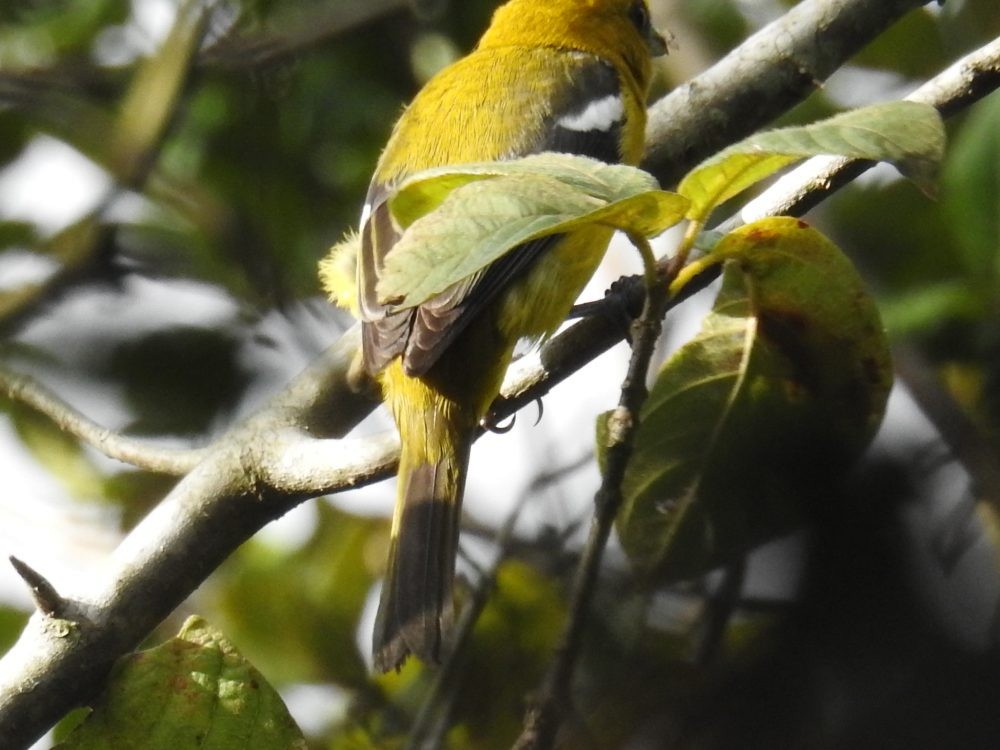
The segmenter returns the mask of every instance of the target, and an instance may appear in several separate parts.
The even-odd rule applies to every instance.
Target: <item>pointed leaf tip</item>
[[[933,196],[937,170],[944,156],[945,132],[940,114],[930,105],[907,101],[895,101],[852,110],[809,125],[777,129],[755,134],[708,159],[685,176],[677,191],[692,200],[688,218],[702,221],[720,204],[793,162],[813,156],[826,155],[890,162],[927,194]]]

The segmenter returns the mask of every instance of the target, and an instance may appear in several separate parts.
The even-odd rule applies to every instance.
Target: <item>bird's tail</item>
[[[410,653],[431,664],[439,661],[443,631],[451,618],[452,590],[462,499],[473,429],[452,424],[446,420],[434,420],[434,425],[421,425],[423,434],[416,440],[403,429],[398,492],[392,527],[388,565],[376,619],[373,643],[374,667],[382,672],[398,668]]]

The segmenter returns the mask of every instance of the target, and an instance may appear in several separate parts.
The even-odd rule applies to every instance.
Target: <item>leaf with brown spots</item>
[[[56,750],[103,750],[107,748],[142,748],[146,750],[305,750],[307,744],[280,697],[257,670],[220,634],[199,617],[190,617],[176,637],[159,646],[124,658],[115,668],[108,687],[87,719]]]
[[[623,485],[625,500],[617,525],[623,545],[635,563],[657,579],[672,580],[693,576],[736,558],[750,548],[789,531],[802,519],[803,503],[833,475],[845,469],[869,443],[881,420],[892,378],[889,352],[878,312],[850,261],[826,238],[797,219],[775,218],[753,223],[725,237],[715,251],[725,259],[722,288],[698,335],[674,354],[661,369],[643,409],[634,452]]]

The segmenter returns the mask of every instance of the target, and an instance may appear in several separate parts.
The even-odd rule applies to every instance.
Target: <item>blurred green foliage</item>
[[[357,218],[372,167],[400,109],[434,67],[475,42],[495,3],[484,0],[421,2],[418,22],[402,0],[249,0],[185,7],[186,33],[151,27],[148,19],[177,3],[142,0],[34,0],[0,4],[0,172],[17,163],[42,134],[71,145],[111,176],[89,208],[55,229],[0,208],[0,362],[65,388],[68,401],[146,436],[194,441],[213,435],[320,351],[347,323],[317,298],[316,262]],[[815,488],[803,501],[814,513],[806,561],[785,560],[803,579],[796,598],[752,594],[727,602],[719,578],[645,591],[612,556],[567,715],[566,747],[583,748],[991,748],[1000,734],[1000,669],[995,651],[957,639],[929,609],[916,581],[916,542],[901,517],[915,514],[934,451],[918,444],[901,458],[872,460],[840,484]],[[936,205],[902,181],[866,180],[844,191],[810,218],[850,254],[873,288],[894,341],[917,348],[1000,456],[1000,106],[996,94],[949,123],[951,141]],[[305,683],[330,687],[344,702],[309,739],[313,748],[401,748],[431,689],[435,674],[412,663],[399,674],[370,678],[357,631],[384,558],[386,523],[317,504],[317,523],[304,542],[285,550],[255,540],[239,551],[189,603],[207,614],[279,689]],[[475,630],[457,686],[437,708],[447,716],[447,748],[508,748],[563,622],[568,552],[555,528],[521,537]],[[895,97],[1000,32],[996,0],[951,0],[907,18],[854,60],[852,95],[871,101]],[[116,503],[122,531],[170,488],[172,480],[109,466],[34,414],[4,401],[0,408],[13,440],[75,500]],[[791,5],[714,0],[653,0],[655,15],[684,30],[656,85],[660,91],[697,71],[678,67],[691,50],[709,62],[758,27],[758,12]],[[788,116],[802,121],[842,108],[841,90],[831,84]],[[4,263],[34,253],[55,268],[28,282],[12,284]],[[0,649],[11,643],[26,613],[0,607]],[[192,288],[209,302],[205,311],[189,310]],[[721,637],[710,637],[725,612],[736,613]],[[13,517],[0,520],[11,537],[23,533]],[[945,499],[963,501],[964,486]]]
[[[221,568],[213,582],[217,595],[218,616],[212,618],[249,654],[253,654],[254,661],[270,678],[283,682],[303,681],[332,683],[359,690],[367,684],[367,670],[354,636],[365,600],[384,563],[388,528],[384,520],[355,517],[319,502],[317,523],[308,541],[293,550],[279,550],[257,541],[248,543]]]

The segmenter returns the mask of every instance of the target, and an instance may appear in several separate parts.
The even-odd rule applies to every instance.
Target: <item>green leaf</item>
[[[989,298],[995,300],[996,286],[1000,277],[1000,189],[1000,97],[989,97],[971,111],[952,147],[942,173],[943,193],[943,207],[950,221],[956,242],[957,257],[962,263],[967,280],[975,284],[988,285]]]
[[[751,547],[788,531],[801,519],[803,498],[827,483],[865,448],[880,423],[891,382],[890,356],[878,312],[849,260],[825,237],[795,219],[775,218],[751,224],[725,237],[716,250],[726,259],[721,291],[699,334],[670,358],[661,370],[641,414],[634,453],[623,484],[624,504],[617,523],[623,546],[638,566],[656,577],[671,580],[692,576],[737,557]]]
[[[677,191],[691,200],[688,218],[702,221],[718,205],[782,168],[800,159],[827,154],[861,159],[889,161],[927,193],[932,191],[935,174],[944,152],[945,134],[941,117],[932,106],[906,101],[898,101],[852,110],[811,125],[778,129],[753,135],[708,159],[685,176]]]
[[[99,750],[136,747],[152,750],[305,750],[306,743],[276,691],[250,663],[220,634],[199,617],[189,617],[177,637],[155,648],[128,656],[116,666],[107,689],[90,716],[59,748],[63,750]]]
[[[455,283],[479,271],[521,243],[551,235],[586,228],[605,230],[611,228],[653,237],[682,219],[688,202],[676,194],[658,190],[654,178],[637,169],[568,155],[544,154],[519,160],[430,170],[406,181],[390,205],[395,219],[406,230],[388,255],[377,289],[381,301],[398,309],[416,306]]]
[[[609,202],[640,193],[660,189],[653,176],[635,167],[610,164],[586,157],[550,152],[509,160],[444,166],[423,171],[404,179],[389,202],[393,216],[401,228],[406,228],[415,220],[436,209],[452,191],[471,182],[505,176],[540,176],[549,177],[599,199]]]
[[[971,323],[985,318],[994,296],[964,281],[948,280],[916,287],[911,291],[891,296],[882,302],[883,317],[894,336],[902,338],[917,336],[927,331],[959,321]]]

